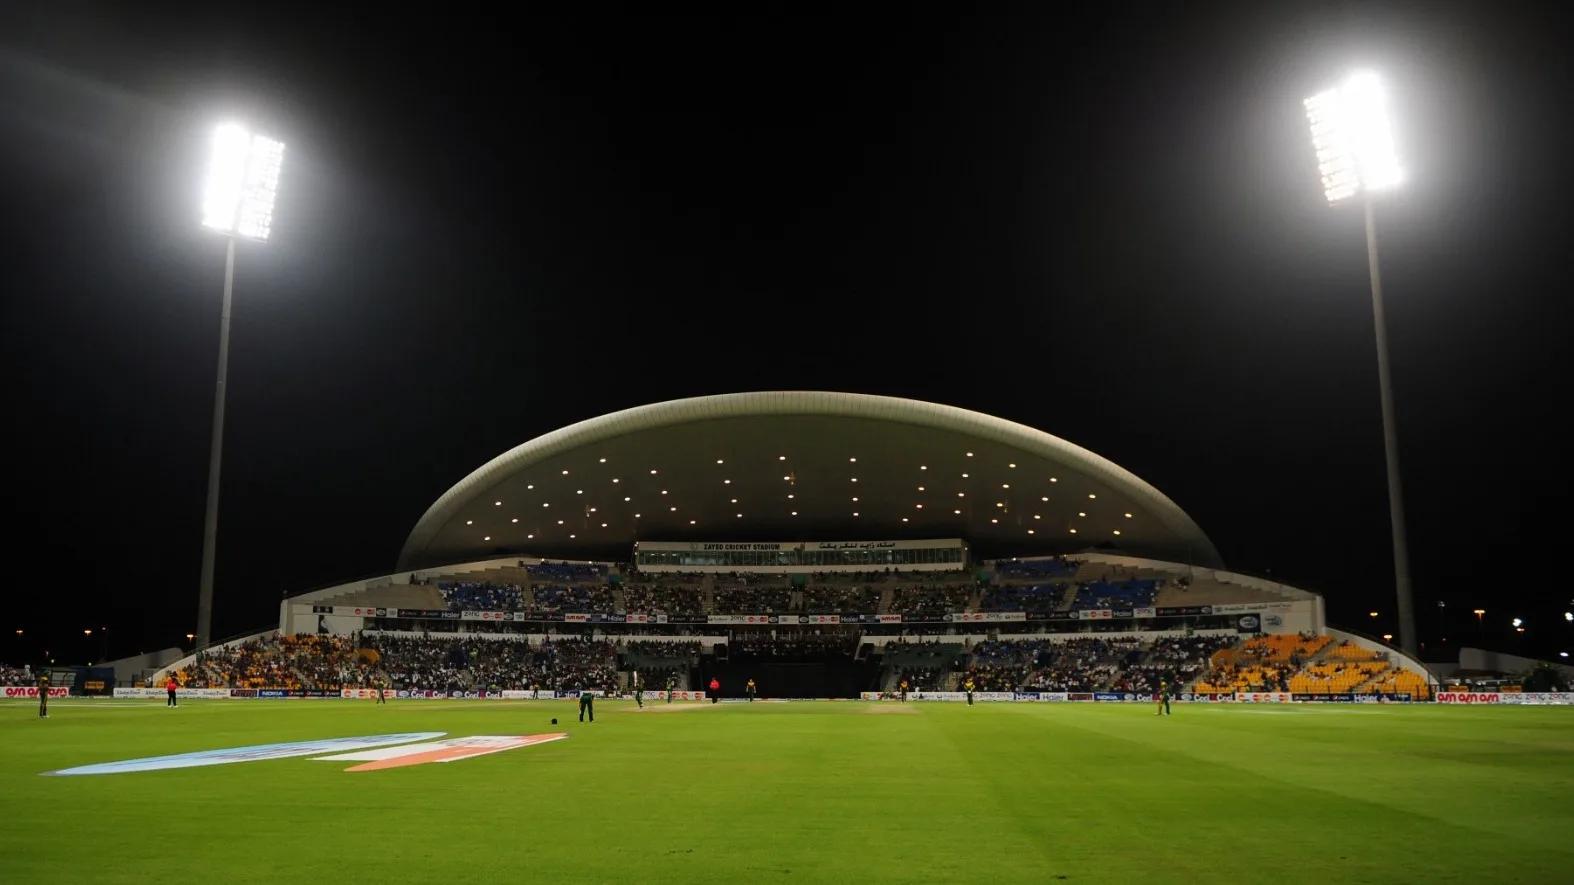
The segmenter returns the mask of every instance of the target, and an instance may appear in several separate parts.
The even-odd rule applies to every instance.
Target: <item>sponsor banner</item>
[[[991,702],[1012,701],[1016,699],[1015,693],[1010,692],[986,691],[974,692],[974,697],[976,701],[986,701]]]
[[[1084,692],[1073,692],[1068,694],[1067,699],[1069,701],[1091,701],[1094,699],[1092,693]]]
[[[1248,703],[1289,703],[1293,701],[1293,695],[1289,692],[1241,692],[1236,694],[1236,699],[1241,702]]]
[[[468,620],[495,621],[511,620],[509,612],[481,610],[466,610],[461,612],[461,620]]]
[[[501,698],[507,700],[530,700],[555,699],[555,692],[549,689],[543,689],[538,691],[526,690],[502,690]]]
[[[355,761],[363,763],[344,769],[349,772],[362,772],[432,763],[447,763],[517,748],[567,739],[566,732],[532,735],[476,736],[363,750],[320,757],[313,761]]]
[[[902,623],[902,616],[899,614],[880,614],[873,617],[877,618],[877,623],[887,624],[894,623]]]
[[[373,688],[343,688],[340,693],[341,697],[351,699],[374,699],[378,697],[380,690]],[[390,689],[387,692],[387,696],[391,697],[395,696],[394,690]]]
[[[1077,612],[1079,619],[1086,620],[1097,620],[1112,619],[1113,615],[1113,611],[1105,608],[1100,610],[1081,610]]]
[[[1028,701],[1035,702],[1040,700],[1039,693],[1035,692],[1016,692],[1012,699],[1018,701]]]
[[[701,701],[706,700],[706,692],[696,690],[675,690],[670,692],[664,691],[646,692],[647,699],[666,701],[670,693],[671,700],[680,701]]]
[[[575,689],[565,689],[557,691],[557,698],[569,698],[576,699],[587,690]],[[595,690],[588,690],[588,693],[596,697],[605,697],[605,691],[597,689]]]
[[[392,616],[397,609],[357,606],[334,606],[331,613],[337,616],[382,617]]]
[[[1497,704],[1502,702],[1503,695],[1499,692],[1439,692],[1436,698],[1437,703],[1452,704]]]
[[[415,732],[268,744],[135,759],[67,768],[49,773],[64,776],[120,773],[198,767],[331,753],[441,738],[445,732]]]
[[[1161,607],[1155,609],[1157,615],[1162,617],[1181,616],[1209,615],[1214,613],[1214,607],[1206,604],[1201,606]]]
[[[1125,700],[1126,696],[1120,693],[1104,692],[1096,692],[1092,694],[1092,700],[1102,702],[1117,702]]]
[[[38,698],[38,688],[34,686],[3,686],[3,696],[9,698]],[[64,697],[69,696],[69,686],[51,686],[48,690],[48,697]]]
[[[1183,692],[1172,697],[1172,701],[1199,703],[1233,702],[1235,698],[1234,693],[1197,693]]]
[[[463,616],[461,612],[442,609],[435,610],[421,609],[385,609],[390,617],[395,617],[415,619],[459,619]]]
[[[1139,607],[1132,610],[1132,616],[1138,618],[1150,618],[1157,616],[1157,609],[1154,607]]]
[[[625,616],[626,623],[646,623],[650,622],[651,616],[644,613],[630,613]]]
[[[157,698],[162,699],[167,697],[167,690],[157,687],[118,687],[113,690],[113,696],[117,698]],[[231,690],[227,688],[177,688],[177,698],[220,699],[226,699],[231,697]]]
[[[1027,614],[1023,612],[964,612],[951,614],[946,617],[955,622],[1008,622],[1023,621],[1027,619]]]
[[[1500,699],[1500,703],[1505,704],[1530,705],[1565,705],[1574,704],[1574,692],[1503,692]]]
[[[1215,605],[1211,606],[1211,614],[1237,614],[1271,612],[1288,612],[1292,607],[1294,603],[1284,602],[1256,602],[1250,603]]]
[[[584,623],[590,621],[590,615],[586,613],[563,613],[563,621],[570,623]]]
[[[1292,699],[1297,702],[1315,702],[1330,703],[1334,702],[1345,703],[1353,703],[1357,700],[1355,694],[1345,693],[1292,693]]]
[[[1259,616],[1254,614],[1241,615],[1237,620],[1237,628],[1238,632],[1260,632],[1261,628],[1261,620]]]
[[[1072,698],[1067,692],[1038,692],[1038,700],[1044,702],[1066,702]]]
[[[778,623],[778,616],[763,614],[751,614],[749,615],[709,615],[706,619],[708,623],[715,624],[760,625]],[[798,619],[794,616],[781,616],[781,623],[796,623]]]
[[[929,701],[940,701],[953,702],[966,700],[966,693],[959,691],[912,691],[908,693],[908,700]]]
[[[1051,612],[1027,613],[1027,620],[1072,620],[1077,619],[1077,612],[1073,611],[1053,611]]]
[[[234,688],[229,690],[229,697],[234,698],[250,698],[254,699],[258,697],[258,690],[247,688]]]
[[[841,615],[837,614],[810,614],[801,619],[804,623],[813,624],[837,624],[841,623],[842,619]]]
[[[1115,618],[1132,618],[1134,615],[1134,609],[1117,609],[1112,611]]]

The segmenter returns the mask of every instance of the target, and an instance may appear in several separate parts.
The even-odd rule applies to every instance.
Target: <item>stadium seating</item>
[[[1017,578],[1034,579],[1069,577],[1075,574],[1079,564],[1061,557],[1025,560],[1001,560],[994,563],[996,575],[1002,578],[1009,579]]]
[[[1021,585],[990,586],[983,591],[979,608],[983,611],[1014,611],[1038,613],[1063,610],[1068,584],[1034,584]]]
[[[1080,585],[1070,606],[1079,610],[1124,609],[1153,606],[1158,586],[1157,579],[1135,579],[1123,581],[1098,580]]]
[[[732,585],[716,588],[714,594],[716,613],[749,614],[787,613],[792,610],[792,590],[784,586],[761,586]]]
[[[449,610],[513,611],[521,609],[522,591],[518,585],[502,585],[480,582],[442,582],[437,585]]]

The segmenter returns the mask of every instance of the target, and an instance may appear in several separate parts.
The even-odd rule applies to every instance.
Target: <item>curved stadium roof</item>
[[[1221,566],[1214,545],[1190,517],[1162,493],[1122,467],[1074,444],[1023,425],[964,409],[899,398],[846,393],[785,391],[717,395],[650,404],[582,421],[528,441],[489,461],[443,494],[415,524],[400,555],[399,568],[423,568],[506,555],[628,559],[637,540],[881,540],[962,537],[980,554],[1002,556],[1059,553],[1099,547],[1172,561]]]

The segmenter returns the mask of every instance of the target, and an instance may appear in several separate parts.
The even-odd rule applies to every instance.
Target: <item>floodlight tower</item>
[[[1359,196],[1364,206],[1369,269],[1374,319],[1384,435],[1400,640],[1401,649],[1415,656],[1418,649],[1405,528],[1401,480],[1385,320],[1375,224],[1373,194],[1398,187],[1404,178],[1395,146],[1383,82],[1374,72],[1356,71],[1340,85],[1304,100],[1325,195],[1330,205],[1337,205]]]
[[[252,133],[238,124],[229,123],[218,126],[212,135],[210,159],[202,205],[202,225],[224,234],[227,244],[215,400],[212,429],[195,649],[205,649],[211,642],[213,583],[217,527],[235,245],[238,237],[261,242],[269,238],[284,149],[284,143]]]

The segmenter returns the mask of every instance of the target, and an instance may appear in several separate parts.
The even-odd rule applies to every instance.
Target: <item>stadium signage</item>
[[[37,686],[5,686],[3,689],[4,697],[11,698],[38,698],[38,690]],[[70,688],[66,686],[56,686],[48,689],[48,697],[65,697],[69,695]]]
[[[1437,702],[1447,704],[1496,704],[1501,703],[1504,696],[1497,692],[1440,692],[1437,696]]]
[[[1235,695],[1236,700],[1246,703],[1291,703],[1294,699],[1292,693],[1288,692],[1240,692]]]
[[[47,773],[53,775],[68,776],[123,773],[198,767],[286,758],[356,750],[442,737],[444,732],[415,732],[266,744],[143,758],[73,767]]]
[[[115,687],[112,693],[115,698],[165,698],[167,693],[165,689],[156,687]],[[232,696],[231,690],[227,688],[177,688],[177,697],[182,698],[215,699],[228,698]]]
[[[1514,692],[1516,693],[1503,693],[1499,703],[1513,705],[1567,705],[1574,704],[1574,692]]]

